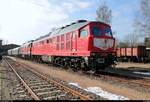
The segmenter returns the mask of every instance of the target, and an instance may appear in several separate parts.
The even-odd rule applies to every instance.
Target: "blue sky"
[[[108,6],[112,11],[113,18],[112,19],[112,30],[117,32],[117,34],[115,36],[121,40],[124,40],[125,35],[133,32],[133,26],[132,26],[135,15],[135,13],[137,13],[139,8],[140,2],[140,0],[106,0],[106,2]],[[90,20],[95,20],[96,15],[95,11],[97,10],[98,6],[99,2],[100,4],[99,0],[91,0],[93,5],[88,9],[84,11],[79,11],[79,13],[82,12],[83,16],[82,18],[86,18]],[[79,18],[80,16],[81,15],[76,16]],[[76,15],[75,13],[74,17]],[[88,15],[87,17],[85,16]]]
[[[30,40],[35,39],[40,36],[47,34],[51,29],[51,28],[56,27],[62,26],[70,23],[79,19],[95,20],[96,16],[96,9],[98,8],[99,4],[99,0],[0,0],[0,38],[1,38],[8,41],[8,43],[12,43],[21,44],[25,42]],[[133,27],[132,27],[134,16],[137,12],[139,8],[139,4],[140,0],[106,0],[107,4],[110,8],[112,11],[113,18],[112,21],[112,30],[117,32],[117,34],[115,35],[118,39],[123,40],[126,34],[132,33],[133,31]]]

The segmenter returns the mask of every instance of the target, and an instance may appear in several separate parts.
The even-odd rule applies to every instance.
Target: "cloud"
[[[62,26],[63,25],[69,22],[70,22],[71,14],[89,7],[90,5],[90,3],[86,0],[61,0],[63,1],[57,0],[0,0],[0,38],[6,39],[11,43],[16,43],[20,44],[23,43],[28,40],[35,39],[40,36],[45,34],[49,32],[52,27]]]

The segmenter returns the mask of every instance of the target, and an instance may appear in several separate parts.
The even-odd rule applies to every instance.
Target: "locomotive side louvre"
[[[48,43],[50,44],[46,44],[44,39],[42,40],[40,40],[44,42],[45,43],[36,46],[36,42],[37,44],[41,41],[39,41],[33,42],[33,46],[34,50],[33,51],[33,55],[41,54],[42,55],[62,56],[84,56],[81,54],[85,54],[79,51],[81,50],[79,50],[82,46],[79,47],[79,44],[77,43],[82,42],[78,40],[79,36],[79,31],[78,29],[82,26],[86,25],[88,23],[83,23],[79,25],[77,25],[77,24],[72,27],[64,28],[66,29],[59,30],[52,32],[52,33],[49,37],[45,38],[46,39],[53,40]],[[85,43],[84,46],[85,48]],[[41,47],[43,46],[44,48]],[[40,50],[37,50],[38,49]]]

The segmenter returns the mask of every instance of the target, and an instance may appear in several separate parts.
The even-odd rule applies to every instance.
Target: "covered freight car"
[[[11,52],[12,56],[19,56],[20,51],[20,47],[18,47],[14,49],[13,48]]]
[[[12,54],[12,49],[11,49],[7,51],[7,53],[10,57]]]

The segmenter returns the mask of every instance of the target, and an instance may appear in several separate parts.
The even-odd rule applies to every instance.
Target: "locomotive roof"
[[[51,35],[51,32],[49,32],[49,33],[36,39],[33,41],[36,41],[42,39]]]
[[[74,31],[88,24],[90,22],[85,21],[81,21],[81,22],[72,23],[71,25],[68,25],[65,27],[58,28],[46,35],[42,36],[35,40],[34,41],[34,42],[38,41],[42,41],[43,40],[48,38],[46,37],[53,36],[51,37],[63,34],[69,32]]]
[[[96,21],[89,21],[83,20],[79,20],[79,21],[71,23],[71,24],[64,27],[58,29],[52,32],[50,36],[54,36],[64,34],[68,32],[74,31],[80,29],[82,27],[83,27],[92,22],[95,23],[99,23],[109,26],[109,25],[102,22]]]
[[[48,38],[46,37],[52,37],[63,34],[73,31],[80,29],[80,28],[85,26],[90,23],[93,22],[97,23],[98,21],[93,21],[79,20],[79,21],[71,23],[70,25],[66,25],[65,27],[58,28],[48,34],[44,36],[42,36],[35,40],[34,41],[33,43],[38,41],[42,41],[46,39]],[[101,23],[107,25],[107,24],[100,22],[98,23]]]
[[[58,29],[53,32],[52,32],[51,36],[59,35],[64,34],[68,32],[74,31],[77,30],[82,27],[88,24],[90,22],[81,22],[77,23],[73,23],[70,25],[65,26],[67,27],[63,27]]]

